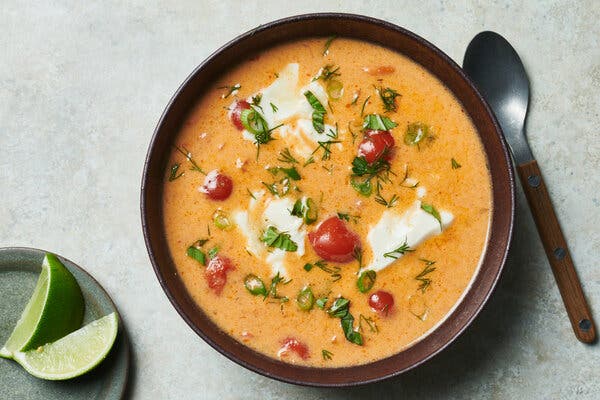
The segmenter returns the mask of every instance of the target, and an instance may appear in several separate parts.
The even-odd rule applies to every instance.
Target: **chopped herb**
[[[252,199],[256,200],[256,198],[254,194],[247,188],[247,190],[246,188],[248,194],[249,194]]]
[[[397,106],[396,97],[402,96],[396,91],[388,87],[384,88],[382,87],[376,88],[376,89],[382,101],[384,106],[385,112],[397,112]]]
[[[358,136],[358,134],[354,132],[351,128],[351,124],[349,121],[348,126],[348,130],[350,133],[352,137],[352,144],[354,144],[356,139]]]
[[[378,333],[378,328],[374,321],[371,317],[366,317],[362,314],[360,314],[359,319],[359,331],[363,331],[362,325],[363,321],[366,323],[369,328],[371,332]]]
[[[329,49],[331,45],[331,44],[337,37],[337,35],[332,35],[327,39],[325,43],[323,52],[323,56],[325,56],[329,53]]]
[[[353,96],[352,100],[350,104],[352,105],[356,105],[359,97],[360,97],[360,89],[354,93]]]
[[[288,297],[278,295],[277,290],[277,285],[280,283],[286,284],[290,282],[291,281],[284,281],[284,278],[280,276],[279,272],[277,272],[277,274],[272,278],[270,287],[268,293],[272,298],[279,300],[283,303],[289,301]]]
[[[291,154],[289,148],[286,147],[285,149],[280,152],[279,153],[279,158],[277,158],[278,161],[291,164],[297,164],[298,162]]]
[[[399,198],[396,194],[393,194],[390,200],[386,200],[380,192],[380,184],[378,181],[378,188],[376,196],[374,200],[378,203],[386,207],[387,208],[391,208],[395,206]]]
[[[333,355],[333,353],[325,349],[322,349],[322,356],[324,360],[331,360]]]
[[[430,204],[422,203],[421,205],[421,209],[433,216],[438,222],[440,226],[440,232],[443,228],[443,227],[440,214],[434,206]]]
[[[345,335],[346,339],[351,342],[358,345],[362,345],[363,343],[362,335],[359,332],[355,331],[353,325],[354,321],[354,317],[350,314],[349,309],[349,300],[342,297],[338,297],[334,302],[327,312],[333,317],[340,318],[341,320],[341,325]]]
[[[323,106],[316,96],[310,91],[306,91],[304,94],[313,109],[312,118],[312,123],[315,130],[319,133],[324,133],[324,119],[326,112],[325,108]]]
[[[257,107],[262,109],[262,107],[260,105],[260,104],[262,100],[262,95],[263,94],[259,93],[254,96],[253,96],[251,100],[251,104]]]
[[[184,172],[182,172],[178,174],[178,172],[180,165],[179,163],[175,163],[171,166],[170,170],[170,174],[168,179],[170,183],[171,182],[177,179],[183,175],[184,175]]]
[[[377,114],[370,114],[365,117],[363,124],[363,128],[365,129],[386,131],[392,129],[398,125],[390,119],[384,116]]]
[[[365,293],[369,291],[373,286],[375,282],[376,278],[376,272],[372,270],[366,270],[361,273],[357,281],[357,287],[361,293]]]
[[[205,175],[207,174],[200,168],[200,167],[193,158],[191,152],[187,150],[183,145],[182,148],[175,146],[176,150],[180,153],[185,156],[185,158],[193,165],[190,169],[201,173]]]
[[[328,81],[336,77],[342,75],[338,72],[340,68],[340,66],[336,67],[333,65],[327,64],[329,65],[326,65],[320,69],[318,75],[313,78],[313,81],[316,81],[320,79],[324,81]]]
[[[307,159],[303,165],[303,167],[305,167],[315,162],[314,157],[311,155],[308,160]]]
[[[363,253],[361,248],[357,247],[356,247],[353,252],[353,256],[355,260],[357,260],[358,264],[358,268],[359,272],[362,268],[363,266]]]
[[[283,197],[289,192],[290,188],[290,182],[289,178],[283,178],[285,179],[268,184],[262,180],[261,182],[267,189],[272,194],[279,197]]]
[[[190,246],[187,250],[187,255],[192,258],[199,262],[200,264],[205,265],[206,265],[206,256],[204,252],[194,246]]]
[[[300,199],[295,202],[291,211],[290,212],[291,215],[296,217],[303,218],[305,223],[309,225],[315,222],[318,218],[318,208],[315,203],[311,198],[307,198],[304,203]]]
[[[263,242],[267,244],[267,246],[272,247],[278,248],[290,252],[295,252],[298,247],[296,243],[292,240],[290,235],[286,232],[279,232],[278,229],[273,226],[269,226],[260,239]]]
[[[365,108],[367,104],[368,103],[371,96],[369,96],[364,100],[361,110],[361,119],[364,115]]]
[[[244,284],[246,288],[251,294],[256,296],[259,295],[266,297],[268,293],[263,281],[257,276],[253,274],[248,274],[244,280]]]
[[[360,194],[366,197],[370,196],[372,192],[372,186],[369,179],[365,180],[366,181],[360,182],[352,177],[351,179],[351,186]]]
[[[437,268],[434,267],[435,261],[428,260],[424,259],[419,259],[425,263],[425,268],[414,278],[420,282],[419,288],[423,294],[429,287],[431,283],[431,279],[425,276],[432,272]]]
[[[338,266],[329,266],[324,260],[320,260],[314,263],[306,263],[303,267],[305,271],[309,272],[315,267],[320,269],[327,273],[332,277],[332,281],[334,282],[341,279],[341,268]]]
[[[323,297],[318,299],[315,301],[315,305],[319,308],[323,310],[328,300],[328,298],[327,297]]]
[[[288,168],[278,167],[273,167],[268,169],[269,172],[276,176],[277,176],[279,172],[283,172],[286,176],[295,181],[302,179],[299,173],[296,169],[295,167]]]
[[[227,98],[231,95],[238,91],[241,87],[242,86],[238,83],[232,86],[224,86],[217,88],[220,89],[226,89],[228,90],[227,93],[222,95],[222,98]]]
[[[430,132],[430,127],[424,123],[418,122],[416,123],[412,123],[408,125],[405,133],[404,140],[405,144],[410,145],[416,145],[418,146],[420,142],[424,139],[429,136]]]
[[[460,164],[453,158],[451,158],[451,163],[452,169],[457,169],[461,168],[461,164]]]
[[[385,253],[384,252],[384,257],[386,257],[396,259],[408,252],[413,252],[414,250],[415,249],[411,249],[407,242],[406,238],[403,244],[402,244],[397,248],[392,251]]]
[[[331,140],[327,141],[318,141],[318,147],[312,152],[313,156],[319,149],[323,149],[323,154],[321,158],[321,160],[325,161],[330,159],[331,153],[331,146],[332,144],[341,143],[341,141],[334,140]]]
[[[408,188],[415,188],[419,185],[419,181],[414,178],[409,177],[409,171],[408,164],[405,164],[404,171],[404,176],[402,181],[400,184],[400,186]]]
[[[271,101],[270,105],[272,109],[272,110],[274,113],[278,111],[278,107],[274,104]]]
[[[304,311],[309,311],[313,306],[315,301],[313,293],[310,287],[307,286],[300,290],[296,300],[299,308]]]
[[[338,218],[349,222],[351,221],[355,223],[358,223],[358,220],[361,218],[360,215],[352,215],[348,213],[344,213],[338,212],[337,214]]]
[[[219,249],[217,246],[215,246],[208,251],[208,255],[210,259],[214,258],[218,253]]]
[[[354,176],[362,177],[366,175],[369,176],[369,179],[375,177],[383,177],[385,182],[389,179],[384,176],[390,169],[390,165],[388,161],[381,157],[372,163],[369,164],[364,156],[358,156],[353,159],[352,164],[352,171]]]

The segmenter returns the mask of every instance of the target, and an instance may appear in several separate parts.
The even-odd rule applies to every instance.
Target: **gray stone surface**
[[[289,15],[315,11],[347,11],[384,18],[426,37],[460,63],[468,41],[481,30],[492,29],[505,35],[521,54],[532,80],[533,103],[528,125],[531,146],[544,172],[589,301],[600,321],[600,269],[597,264],[600,253],[600,141],[600,3],[593,0],[575,2],[465,1],[328,1],[292,2],[266,0],[261,2],[183,1],[174,4],[153,2],[85,1],[30,2],[2,0],[0,14],[0,246],[19,245],[50,249],[71,259],[89,270],[113,297],[127,322],[136,364],[130,393],[135,399],[240,398],[334,399],[383,398],[489,398],[600,399],[600,347],[580,344],[573,335],[524,198],[519,189],[515,239],[506,271],[492,300],[474,324],[452,347],[420,368],[390,382],[355,389],[329,390],[298,387],[269,380],[239,367],[215,352],[189,329],[167,301],[150,266],[142,239],[139,211],[140,176],[147,145],[158,118],[175,89],[197,64],[223,43],[258,24]]]

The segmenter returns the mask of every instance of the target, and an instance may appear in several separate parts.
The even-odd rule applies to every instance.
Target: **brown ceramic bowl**
[[[503,268],[511,236],[514,216],[514,182],[509,156],[498,125],[487,104],[458,65],[436,47],[413,33],[387,22],[357,15],[326,13],[290,17],[261,26],[238,37],[215,52],[196,68],[179,88],[164,111],[151,141],[144,169],[141,194],[141,206],[143,230],[149,255],[157,276],[166,294],[178,312],[195,332],[218,351],[239,364],[263,375],[291,383],[316,386],[348,386],[373,382],[397,375],[422,363],[441,351],[460,335],[478,314],[493,290]],[[369,364],[343,368],[326,369],[305,367],[284,363],[261,354],[241,344],[218,328],[194,302],[178,275],[166,243],[162,218],[161,197],[170,149],[185,115],[202,95],[204,90],[229,66],[260,51],[283,41],[316,36],[326,37],[332,35],[354,38],[376,43],[404,54],[423,66],[445,84],[461,102],[477,128],[487,155],[493,187],[493,213],[487,246],[481,267],[460,303],[436,329],[417,343],[395,355]]]

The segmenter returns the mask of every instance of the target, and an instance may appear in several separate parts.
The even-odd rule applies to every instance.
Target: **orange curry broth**
[[[324,38],[315,38],[288,43],[274,47],[232,68],[210,87],[187,117],[175,142],[189,150],[196,162],[206,171],[217,169],[233,179],[233,194],[225,201],[212,201],[198,191],[205,178],[201,173],[189,169],[190,163],[176,150],[171,151],[171,163],[180,163],[184,175],[170,183],[168,169],[165,174],[163,209],[167,242],[178,272],[194,300],[219,327],[237,340],[261,353],[292,363],[321,367],[337,367],[367,363],[393,355],[421,338],[444,319],[462,296],[478,267],[486,242],[491,210],[491,185],[486,158],[474,127],[461,105],[441,82],[413,61],[391,50],[365,42],[339,38],[333,41],[328,54],[323,56]],[[343,149],[332,147],[331,160],[321,161],[321,152],[314,153],[316,162],[304,167],[302,156],[297,168],[303,178],[298,182],[303,195],[318,200],[319,220],[306,231],[313,231],[318,223],[340,211],[361,216],[357,223],[349,222],[348,226],[361,237],[365,266],[372,258],[366,236],[386,208],[370,198],[361,197],[349,184],[350,167],[360,141],[361,107],[366,97],[371,96],[364,112],[386,115],[399,125],[391,131],[397,147],[390,168],[399,176],[393,177],[395,190],[386,190],[387,198],[395,193],[400,197],[393,210],[402,214],[417,198],[415,189],[399,187],[404,167],[407,163],[411,174],[427,192],[423,200],[453,213],[455,221],[441,234],[430,238],[377,274],[375,285],[369,293],[363,295],[357,288],[357,261],[341,265],[341,279],[333,283],[330,275],[317,268],[306,273],[302,265],[320,259],[306,239],[306,254],[294,265],[286,265],[290,283],[278,286],[278,293],[291,299],[286,303],[251,295],[244,287],[244,277],[251,272],[260,276],[268,287],[272,274],[270,265],[246,252],[246,238],[238,229],[220,230],[213,223],[212,216],[217,208],[229,212],[247,207],[250,197],[247,190],[265,189],[260,183],[274,181],[265,166],[283,165],[276,159],[285,146],[279,139],[261,146],[258,162],[256,146],[242,136],[229,120],[227,107],[236,99],[245,99],[273,82],[277,72],[293,61],[300,64],[299,86],[306,85],[326,63],[338,66],[345,92],[339,100],[330,100],[334,112],[328,111],[325,122],[332,125],[337,121]],[[379,332],[372,332],[363,319],[361,325],[364,344],[359,346],[346,340],[338,319],[315,307],[308,312],[299,309],[295,300],[298,292],[309,284],[316,297],[329,293],[327,307],[340,294],[350,300],[350,309],[357,327],[362,315],[373,320]],[[219,246],[219,253],[232,259],[236,269],[228,273],[226,285],[219,296],[208,288],[202,265],[186,255],[186,249],[196,240],[208,237],[208,229],[211,237],[204,250]],[[407,124],[421,121],[433,127],[434,135],[417,146],[407,146],[403,139]],[[396,302],[390,313],[383,315],[372,312],[367,303],[369,294],[380,288],[392,293]],[[397,112],[385,113],[374,85],[393,88],[399,92]],[[294,337],[308,346],[310,356],[306,361],[291,352],[278,356],[283,339]],[[435,271],[428,274],[430,285],[423,293],[415,277],[426,267],[420,259],[436,260]],[[394,73],[375,75],[365,72],[364,66],[372,70],[379,66],[393,66]],[[224,99],[227,90],[220,87],[240,82],[241,90]],[[348,129],[349,123],[358,138],[354,144]],[[323,348],[332,353],[331,360],[322,357]],[[350,104],[357,90],[361,93],[355,105]],[[460,164],[460,168],[452,168],[452,157]],[[245,163],[241,169],[235,165],[238,158]],[[420,314],[425,309],[426,315],[419,318],[410,311]]]

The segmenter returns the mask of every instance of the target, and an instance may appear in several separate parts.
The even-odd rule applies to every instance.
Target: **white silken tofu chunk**
[[[285,260],[288,254],[295,254],[296,258],[305,254],[305,245],[306,231],[302,223],[302,219],[290,214],[293,204],[292,200],[286,198],[280,199],[264,196],[264,191],[253,193],[257,200],[251,199],[247,210],[238,210],[232,213],[232,219],[247,239],[247,250],[256,257],[262,259],[271,267],[272,275],[279,274],[283,276],[287,275]],[[281,249],[273,248],[267,249],[266,245],[260,241],[260,236],[270,226],[274,226],[279,232],[287,232],[298,247],[296,252],[287,252]],[[260,214],[262,204],[264,211]]]
[[[396,259],[389,257],[385,257],[384,254],[391,252],[401,246],[406,242],[411,249],[415,249],[418,245],[433,235],[441,234],[452,222],[454,217],[449,211],[439,210],[440,217],[442,222],[441,226],[437,219],[430,214],[421,209],[421,201],[417,200],[404,214],[399,214],[393,211],[389,210],[384,211],[379,221],[370,230],[367,236],[367,240],[371,248],[373,254],[373,258],[370,264],[363,269],[368,270],[380,271],[393,263]]]
[[[317,133],[312,124],[312,114],[314,110],[304,95],[305,91],[311,91],[326,109],[328,102],[328,97],[325,90],[318,81],[312,81],[299,89],[299,63],[290,63],[282,70],[272,84],[256,93],[255,97],[259,92],[262,96],[261,101],[261,113],[270,128],[285,124],[274,131],[280,136],[293,151],[305,157],[309,157],[319,141],[328,141],[327,133],[335,128],[330,125],[325,125],[325,133]],[[250,141],[255,141],[254,135],[245,129],[242,133],[243,138]],[[276,105],[276,112],[270,105]],[[249,103],[252,97],[248,99]]]

